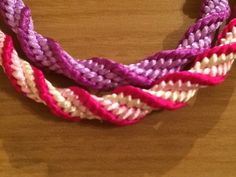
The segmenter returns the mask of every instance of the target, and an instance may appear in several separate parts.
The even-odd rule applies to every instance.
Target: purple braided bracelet
[[[195,57],[211,46],[212,40],[216,31],[220,26],[224,20],[226,20],[230,13],[230,10],[228,0],[202,0],[201,11],[201,15],[194,25],[189,28],[180,42],[176,50],[169,50],[160,52],[152,56],[146,58],[135,64],[126,65],[120,64],[108,59],[100,58],[94,58],[86,60],[76,60],[61,48],[58,43],[51,39],[46,38],[34,31],[33,22],[30,9],[26,7],[22,0],[0,0],[0,11],[6,22],[11,28],[16,33],[22,47],[27,56],[36,66],[63,74],[77,82],[80,85],[97,90],[109,90],[122,85],[133,85],[141,87],[150,87],[154,81],[167,74],[177,72],[184,69],[192,62]]]

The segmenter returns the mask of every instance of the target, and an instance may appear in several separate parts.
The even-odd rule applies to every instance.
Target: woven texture
[[[174,73],[186,69],[186,67],[193,62],[197,55],[198,55],[211,46],[212,40],[215,32],[226,18],[228,17],[230,12],[229,5],[227,0],[202,0],[201,11],[201,15],[194,25],[189,28],[179,44],[176,50],[171,50],[160,52],[152,56],[146,58],[135,64],[125,65],[114,62],[108,59],[100,58],[94,58],[86,60],[76,60],[61,48],[58,43],[51,39],[46,38],[34,31],[33,23],[31,15],[30,8],[26,7],[22,0],[1,0],[0,5],[0,11],[6,22],[17,35],[23,49],[27,56],[34,65],[41,68],[51,70],[65,75],[84,87],[99,90],[109,90],[122,85],[131,85],[148,88],[154,84],[156,80],[168,74]]]
[[[153,110],[176,109],[185,106],[187,101],[193,97],[199,89],[208,86],[217,85],[223,82],[233,63],[236,58],[236,19],[234,19],[223,31],[219,36],[218,42],[220,45],[206,51],[195,59],[193,67],[189,70],[166,75],[154,84],[154,86],[149,90],[137,88],[132,86],[123,86],[118,88],[111,94],[100,97],[91,94],[79,87],[61,88],[54,87],[50,82],[46,80],[42,72],[32,66],[27,62],[19,58],[13,47],[11,37],[4,35],[1,31],[0,38],[1,56],[0,63],[12,84],[17,90],[26,96],[36,101],[46,105],[57,115],[71,121],[78,121],[82,119],[95,119],[107,121],[119,125],[126,125],[134,123],[141,119]]]

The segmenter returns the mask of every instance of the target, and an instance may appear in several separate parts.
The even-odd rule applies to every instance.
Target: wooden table
[[[0,177],[7,177],[152,177],[236,177],[236,171],[236,66],[234,66],[226,82],[220,86],[201,90],[197,96],[187,108],[172,112],[153,113],[144,120],[135,125],[122,128],[96,122],[69,123],[61,120],[51,114],[47,108],[28,99],[16,93],[1,70],[0,77]],[[107,0],[56,0],[52,1],[44,0],[26,1],[32,9],[36,28],[40,33],[58,40],[69,53],[82,59],[97,56],[107,57],[125,63],[131,63],[160,50],[174,48],[186,29],[198,16],[200,0],[120,0],[113,1]],[[60,86],[67,86],[74,83],[61,76],[49,74],[50,80]],[[1,28],[6,32],[10,33],[1,20]],[[27,58],[23,55],[15,39],[15,43],[21,56]]]

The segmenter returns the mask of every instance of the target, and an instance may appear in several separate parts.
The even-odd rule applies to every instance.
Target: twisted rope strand
[[[230,10],[228,0],[202,0],[201,11],[201,15],[194,25],[190,27],[180,42],[176,50],[163,51],[146,58],[135,64],[125,65],[117,63],[108,59],[100,58],[94,58],[86,60],[76,60],[60,47],[58,43],[48,38],[46,38],[34,31],[32,16],[29,8],[25,6],[22,0],[1,0],[0,5],[0,11],[6,22],[17,35],[18,38],[23,49],[27,56],[37,67],[44,68],[63,74],[85,87],[97,90],[110,90],[122,85],[131,85],[148,88],[154,84],[156,80],[170,73],[174,73],[185,69],[194,59],[199,54],[211,46],[212,39],[216,31],[225,19],[229,16]]]
[[[123,86],[118,88],[111,94],[100,97],[91,94],[79,87],[59,88],[54,87],[50,82],[46,80],[42,72],[32,66],[27,62],[19,58],[16,52],[13,48],[11,37],[4,35],[1,31],[0,36],[1,57],[0,63],[12,84],[19,91],[30,98],[46,105],[57,115],[71,121],[78,121],[82,119],[95,119],[108,121],[118,125],[126,125],[134,123],[138,121],[154,110],[158,110],[167,109],[171,110],[180,108],[186,105],[189,99],[193,97],[199,89],[208,86],[218,85],[224,81],[236,57],[236,18],[229,23],[220,35],[219,41],[221,41],[221,45],[215,47],[207,50],[196,58],[193,66],[190,70],[166,75],[155,83],[153,87],[148,90],[138,88],[131,86]]]

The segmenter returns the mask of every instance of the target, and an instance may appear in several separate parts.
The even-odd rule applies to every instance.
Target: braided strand
[[[180,108],[186,105],[189,99],[193,97],[199,89],[208,86],[218,85],[224,81],[236,57],[236,43],[233,42],[236,40],[236,18],[230,22],[230,23],[220,35],[219,41],[221,41],[221,45],[215,47],[207,50],[196,58],[193,66],[190,70],[166,75],[155,83],[153,87],[149,89],[142,89],[131,86],[123,86],[118,88],[111,94],[100,97],[90,94],[83,89],[78,87],[60,88],[56,88],[46,79],[41,71],[33,67],[27,62],[20,59],[13,48],[12,41],[10,37],[0,33],[0,40],[1,54],[0,63],[12,84],[19,91],[30,98],[47,105],[55,114],[68,120],[74,121],[78,121],[82,119],[94,119],[108,121],[118,125],[126,125],[134,123],[138,121],[154,110],[158,110],[167,109],[171,110]]]
[[[77,61],[61,48],[58,43],[50,39],[46,38],[34,31],[33,23],[30,9],[26,7],[22,0],[2,0],[0,3],[0,11],[6,22],[17,35],[23,49],[27,56],[37,67],[44,68],[63,74],[77,82],[77,83],[86,87],[98,90],[110,90],[122,85],[131,85],[148,88],[154,84],[156,80],[170,73],[174,73],[186,69],[186,66],[193,62],[195,57],[211,46],[212,39],[216,31],[225,19],[229,16],[230,10],[228,0],[202,0],[201,15],[194,25],[190,27],[179,44],[177,50],[171,50],[160,52],[144,59],[135,64],[125,65],[117,63],[108,59],[100,58],[94,58],[87,60],[77,60]]]

